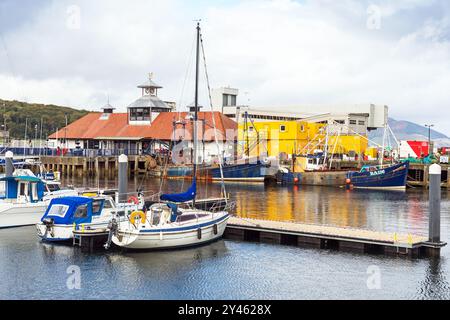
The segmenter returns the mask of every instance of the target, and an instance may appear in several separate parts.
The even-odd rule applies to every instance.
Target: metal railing
[[[16,156],[27,156],[31,157],[48,156],[76,157],[87,157],[110,156],[118,156],[122,154],[134,156],[146,154],[144,152],[139,150],[133,149],[66,149],[42,148],[5,147],[0,146],[0,155],[4,155],[7,151],[11,151]]]

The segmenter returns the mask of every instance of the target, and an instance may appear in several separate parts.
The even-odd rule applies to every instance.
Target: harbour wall
[[[113,178],[117,177],[118,171],[118,157],[112,156],[91,157],[61,156],[42,156],[40,160],[46,171],[60,172],[62,176],[69,177],[84,177],[89,176],[103,178]],[[357,170],[359,163],[342,163],[336,162],[334,169],[337,171],[313,172],[307,172],[299,173],[299,181],[295,184],[339,187],[345,185],[346,174],[347,170]],[[163,167],[165,163],[164,159],[155,159],[150,156],[129,156],[128,176],[133,177],[137,175],[160,176]],[[430,165],[424,164],[410,164],[408,175],[408,186],[415,188],[428,188],[429,184],[429,169]],[[450,190],[450,164],[441,164],[442,169],[441,186]],[[32,171],[39,172],[39,166],[37,165],[31,165]],[[0,172],[4,172],[4,166],[0,166]]]

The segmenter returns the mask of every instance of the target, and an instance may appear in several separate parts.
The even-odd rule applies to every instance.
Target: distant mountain
[[[388,123],[395,135],[398,140],[409,140],[428,141],[428,128],[408,121],[398,121],[389,117]],[[450,138],[443,134],[434,130],[431,130],[431,138],[435,143],[436,147],[450,146]],[[370,140],[380,144],[382,143],[383,133],[383,129],[380,129],[370,132],[369,136]]]
[[[63,128],[65,125],[65,115],[67,115],[68,124],[80,118],[89,112],[88,111],[53,105],[36,104],[17,101],[0,100],[0,127],[6,122],[6,125],[12,139],[23,139],[25,134],[25,125],[27,122],[27,135],[28,139],[34,139],[37,130],[37,136],[39,139],[41,118],[42,118],[42,122],[43,132],[42,137],[45,139],[58,128]]]

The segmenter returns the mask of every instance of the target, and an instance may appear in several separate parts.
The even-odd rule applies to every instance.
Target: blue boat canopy
[[[92,217],[100,213],[103,207],[104,199],[96,199],[85,197],[63,197],[52,199],[50,204],[41,220],[42,221],[47,218],[53,219],[55,224],[83,224],[92,222]],[[98,212],[93,212],[94,208],[93,203],[97,201],[101,202],[99,206],[95,206]]]
[[[194,179],[193,183],[187,191],[183,193],[175,194],[165,194],[161,195],[160,199],[161,201],[165,201],[177,203],[181,203],[191,201],[195,199],[196,195],[196,179]]]

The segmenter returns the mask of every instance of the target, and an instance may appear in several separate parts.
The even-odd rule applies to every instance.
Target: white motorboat
[[[45,211],[48,205],[53,198],[72,195],[76,195],[77,191],[68,189],[66,190],[56,190],[42,180],[33,175],[18,175],[22,172],[15,172],[13,176],[0,178],[0,182],[3,191],[0,195],[0,228],[4,228],[17,227],[37,224]]]
[[[114,218],[118,220],[125,219],[130,213],[138,210],[143,204],[143,200],[138,204],[131,203],[123,204],[116,204],[112,197],[108,196],[86,197],[75,196],[77,197],[68,197],[56,198],[51,201],[47,209],[40,222],[36,224],[38,236],[44,241],[53,242],[69,241],[74,238],[73,230],[97,230],[102,229],[106,230],[110,221]]]

